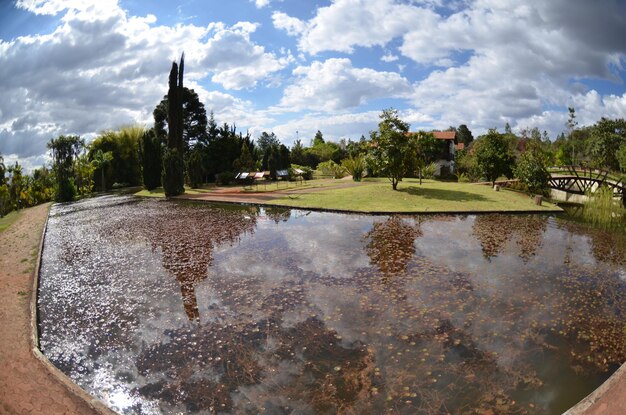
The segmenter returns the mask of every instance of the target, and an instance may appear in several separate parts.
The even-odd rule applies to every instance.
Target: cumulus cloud
[[[279,106],[290,111],[297,111],[305,109],[321,111],[332,111],[343,110],[359,106],[369,100],[382,97],[402,97],[410,94],[411,86],[407,80],[395,72],[381,72],[368,68],[355,68],[348,58],[332,58],[323,62],[315,61],[309,66],[299,66],[292,72],[296,77],[295,81],[285,89],[284,95]]]
[[[253,2],[257,8],[262,8],[267,6],[270,4],[271,0],[249,0]]]
[[[60,15],[59,23],[51,33],[18,37],[9,41],[0,40],[0,83],[7,98],[0,101],[0,153],[17,155],[22,158],[40,155],[46,151],[46,142],[61,134],[74,134],[91,137],[101,130],[135,122],[151,124],[153,107],[161,100],[167,89],[167,74],[172,60],[177,59],[181,51],[186,51],[186,81],[189,86],[211,75],[213,81],[231,89],[251,88],[294,60],[288,53],[278,56],[251,40],[257,24],[240,22],[230,26],[217,22],[204,27],[187,24],[171,26],[157,25],[154,14],[141,17],[130,16],[113,0],[90,2],[68,0],[64,1],[21,0],[16,6],[36,14]],[[250,106],[238,101],[225,116],[229,117],[238,112],[247,120],[251,120]]]
[[[281,14],[280,19],[275,19],[274,23],[276,27],[287,30],[290,35],[301,34],[299,46],[302,50],[311,54],[316,54],[323,51],[334,51],[352,53],[355,46],[371,47],[377,45],[382,46],[394,38],[403,34],[411,27],[417,24],[427,24],[437,18],[436,14],[430,10],[397,3],[392,0],[336,0],[329,6],[319,8],[315,17],[305,23]]]
[[[556,1],[484,0],[468,2],[415,1],[407,3],[390,0],[333,0],[329,6],[320,8],[311,19],[303,21],[282,14],[274,22],[275,26],[298,38],[298,47],[302,52],[314,55],[327,51],[353,53],[356,47],[368,48],[383,47],[386,53],[379,58],[390,63],[399,54],[414,61],[421,68],[433,68],[417,85],[412,101],[415,110],[432,115],[433,127],[442,128],[464,122],[480,131],[520,120],[529,121],[553,120],[560,123],[560,117],[552,116],[542,118],[546,108],[560,107],[559,113],[564,113],[569,102],[580,102],[580,113],[587,111],[588,89],[583,81],[601,79],[622,82],[620,71],[624,71],[626,25],[623,20],[626,10],[626,3],[616,0],[609,0],[601,6],[593,2],[560,0]],[[591,110],[587,117],[593,123],[595,114],[615,111],[604,109],[607,104],[619,107],[619,98],[599,97],[595,102],[601,110]],[[549,129],[558,132],[560,124]]]
[[[253,43],[250,38],[250,34],[256,30],[257,25],[247,22],[241,22],[229,28],[222,23],[208,25],[210,29],[214,33],[213,37],[207,42],[205,50],[205,58],[201,60],[202,66],[214,72],[213,82],[219,83],[228,89],[240,89],[246,87],[254,86],[258,80],[263,79],[272,73],[280,70],[291,62],[292,58],[288,56],[278,59],[275,54],[265,52],[264,47]]]
[[[282,12],[274,12],[272,15],[273,24],[275,28],[284,30],[291,36],[296,36],[302,34],[306,29],[306,23],[297,18],[292,17]]]

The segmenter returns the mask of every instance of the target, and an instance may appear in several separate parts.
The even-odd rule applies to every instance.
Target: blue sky
[[[587,1],[583,0],[450,0],[253,0],[156,2],[140,0],[23,0],[0,2],[0,133],[0,152],[8,163],[18,160],[28,168],[46,163],[46,142],[61,134],[77,134],[89,141],[102,131],[133,123],[152,126],[151,112],[167,90],[167,77],[172,60],[186,52],[186,85],[195,89],[208,110],[214,110],[217,122],[233,124],[257,137],[263,131],[272,131],[289,146],[298,136],[306,145],[319,129],[328,140],[357,139],[376,127],[380,111],[393,105],[414,130],[435,130],[466,123],[476,136],[493,127],[502,128],[507,122],[516,130],[533,126],[548,131],[552,138],[565,129],[568,105],[575,107],[580,125],[592,124],[601,117],[623,117],[626,112],[625,62],[626,50],[626,2],[618,0]]]

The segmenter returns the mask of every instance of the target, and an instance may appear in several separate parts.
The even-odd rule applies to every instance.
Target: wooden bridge
[[[552,167],[548,169],[551,171],[550,188],[574,194],[584,195],[595,192],[595,190],[602,186],[606,186],[612,190],[615,197],[621,197],[623,203],[626,207],[626,183],[624,179],[618,179],[611,177],[609,172],[597,169],[587,168],[576,166],[564,166],[560,167]]]

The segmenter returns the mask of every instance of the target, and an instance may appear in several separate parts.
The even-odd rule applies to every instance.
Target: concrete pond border
[[[30,325],[31,331],[30,335],[31,351],[34,357],[45,367],[48,372],[54,376],[63,387],[76,397],[85,402],[97,415],[117,415],[117,413],[110,408],[103,402],[92,396],[86,391],[76,384],[73,380],[51,363],[41,351],[39,347],[38,311],[37,304],[39,289],[39,278],[41,267],[42,255],[45,244],[45,237],[47,229],[51,205],[48,209],[39,244],[39,249],[36,264],[32,272],[32,284],[30,307]]]

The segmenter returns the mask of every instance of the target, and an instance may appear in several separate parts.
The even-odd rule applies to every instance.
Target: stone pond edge
[[[40,239],[37,261],[32,273],[32,279],[33,283],[30,302],[31,350],[35,358],[39,360],[50,373],[69,391],[78,398],[86,402],[90,408],[100,415],[117,415],[117,413],[100,400],[92,396],[56,367],[45,357],[39,348],[39,340],[37,302],[39,289],[39,279],[42,257],[50,210],[50,204]],[[379,215],[406,214],[491,214],[495,213],[512,214],[539,213],[560,213],[554,210],[498,211],[483,211],[477,212],[473,211],[409,212],[362,212],[336,209],[296,207],[278,204],[237,200],[212,200],[193,198],[178,197],[175,199],[190,200],[201,202],[212,202],[245,205],[260,205],[265,206],[338,213],[345,213]],[[602,399],[603,395],[624,378],[626,378],[626,361],[602,384],[572,407],[563,413],[563,415],[582,415],[596,403]]]

